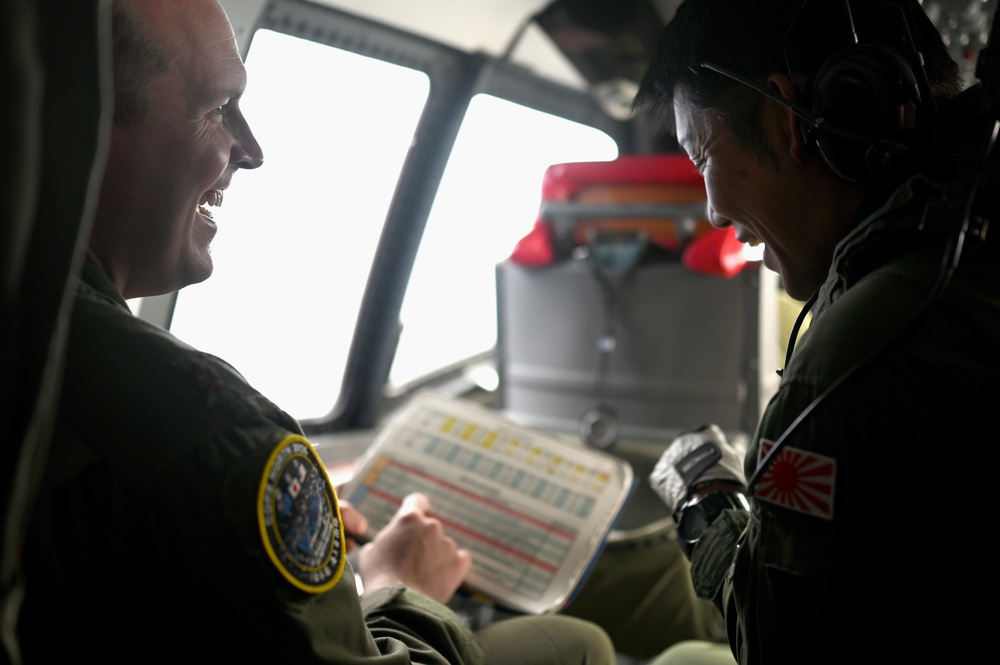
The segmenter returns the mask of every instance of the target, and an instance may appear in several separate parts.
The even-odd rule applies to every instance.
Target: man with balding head
[[[592,624],[566,617],[526,617],[500,622],[474,635],[446,605],[468,572],[472,557],[444,532],[423,495],[408,496],[392,522],[358,553],[365,594],[361,598],[346,552],[356,546],[346,534],[365,530],[365,518],[338,499],[322,463],[296,421],[249,386],[234,368],[131,314],[125,299],[165,294],[209,278],[213,269],[210,245],[219,229],[212,215],[237,171],[260,168],[264,155],[239,107],[247,78],[230,23],[217,0],[116,0],[113,5],[114,114],[108,156],[67,341],[65,376],[48,469],[23,553],[27,592],[17,628],[25,663],[94,657],[106,662],[215,658],[237,662],[418,663],[613,663],[615,652],[606,634]]]

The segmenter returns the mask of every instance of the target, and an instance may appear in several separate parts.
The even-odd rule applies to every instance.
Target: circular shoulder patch
[[[268,459],[260,483],[257,509],[260,532],[268,555],[282,575],[296,587],[310,593],[321,593],[334,587],[340,579],[344,568],[345,541],[338,502],[324,466],[310,443],[300,435],[290,435],[277,446]]]

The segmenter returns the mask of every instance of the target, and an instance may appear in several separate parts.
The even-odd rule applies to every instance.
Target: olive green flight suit
[[[711,525],[692,552],[692,575],[699,595],[716,601],[725,616],[732,653],[741,664],[914,662],[945,655],[949,663],[977,660],[994,623],[990,614],[977,608],[988,596],[993,557],[986,541],[990,532],[997,418],[1000,403],[1000,251],[995,237],[983,244],[968,235],[959,267],[950,275],[949,239],[957,239],[972,180],[943,184],[919,175],[905,184],[838,243],[829,277],[820,289],[809,328],[800,340],[758,428],[744,464],[749,479],[773,442],[834,383],[851,371],[844,383],[823,398],[787,439],[787,446],[755,485],[751,512],[727,511]],[[994,162],[982,179],[978,202],[1000,219],[1000,169]],[[667,652],[657,664],[718,662],[718,649],[703,646],[701,655],[685,644]],[[965,142],[974,158],[986,143]],[[934,165],[942,173],[952,172],[949,161]]]
[[[613,663],[613,648],[604,631],[569,617],[529,617],[490,627],[477,637],[451,609],[400,585],[376,591],[362,601],[357,594],[354,574],[347,560],[337,498],[321,463],[295,421],[253,389],[225,362],[189,347],[167,332],[135,317],[98,266],[87,260],[77,291],[68,344],[59,414],[43,491],[33,517],[24,553],[26,595],[17,631],[25,662],[73,662],[93,656],[102,662],[189,662],[223,658],[226,662],[429,663],[507,663],[509,653],[520,662]]]

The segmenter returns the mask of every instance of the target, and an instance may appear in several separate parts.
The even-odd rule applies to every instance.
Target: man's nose
[[[732,223],[729,219],[719,215],[709,200],[706,204],[707,217],[710,224],[714,227],[722,229],[732,225]]]
[[[241,168],[250,169],[255,169],[259,167],[263,164],[263,154],[262,149],[253,134],[248,124],[244,121],[241,125],[237,139],[233,149],[232,162]]]

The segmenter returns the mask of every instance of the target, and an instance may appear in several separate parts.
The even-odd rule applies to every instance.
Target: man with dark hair
[[[721,648],[741,663],[911,662],[938,653],[960,661],[987,632],[974,609],[987,565],[974,513],[986,505],[985,483],[971,467],[984,459],[979,440],[992,429],[1000,376],[1000,254],[988,227],[1000,210],[1000,181],[995,150],[998,106],[979,83],[964,91],[960,71],[917,0],[685,0],[664,31],[659,52],[643,81],[634,106],[645,121],[669,127],[706,179],[709,220],[717,227],[733,226],[741,242],[764,246],[764,265],[778,273],[785,288],[813,319],[797,344],[794,331],[779,386],[744,454],[729,444],[716,426],[704,426],[678,437],[665,451],[650,479],[677,519],[679,536],[689,551],[695,588],[724,612],[728,630],[728,646],[679,645],[665,652],[661,662],[719,662]]]
[[[26,662],[222,661],[359,664],[458,663],[570,663],[611,665],[615,651],[606,633],[593,624],[565,616],[512,618],[473,633],[447,605],[471,566],[471,555],[445,533],[423,494],[409,495],[389,524],[358,552],[358,572],[365,584],[362,598],[346,555],[353,545],[348,533],[365,531],[365,518],[338,499],[322,463],[296,421],[257,392],[227,363],[187,346],[166,331],[133,316],[124,299],[168,293],[209,278],[213,269],[210,245],[219,229],[212,215],[236,171],[261,167],[264,155],[239,107],[247,77],[230,24],[218,0],[116,0],[113,15],[116,109],[82,277],[76,283],[59,410],[43,484],[24,547],[25,596],[15,632]]]

